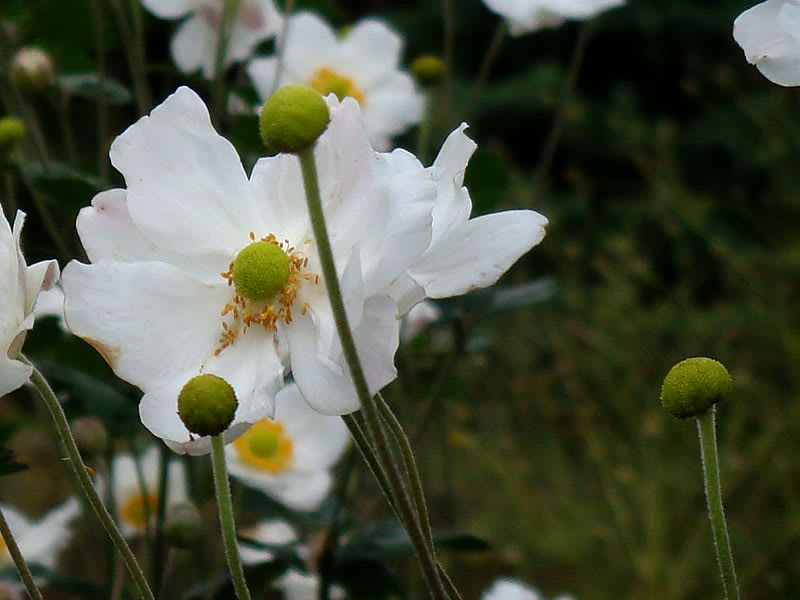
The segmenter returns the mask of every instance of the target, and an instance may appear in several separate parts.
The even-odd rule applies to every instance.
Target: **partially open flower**
[[[71,534],[67,524],[80,514],[80,505],[76,498],[71,498],[63,504],[47,513],[39,521],[32,521],[14,508],[6,505],[0,507],[17,544],[26,562],[54,569],[58,555],[70,542]],[[0,569],[13,564],[11,557],[1,537],[0,538]]]
[[[517,36],[543,28],[561,25],[565,20],[587,20],[606,10],[620,6],[624,4],[624,0],[483,0],[488,8],[508,20],[510,34]]]

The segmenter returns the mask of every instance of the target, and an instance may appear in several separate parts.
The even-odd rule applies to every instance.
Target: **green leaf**
[[[104,99],[108,104],[121,105],[132,103],[132,94],[128,87],[117,80],[106,75],[102,80],[95,72],[59,76],[58,81],[59,87],[67,93],[94,101]]]

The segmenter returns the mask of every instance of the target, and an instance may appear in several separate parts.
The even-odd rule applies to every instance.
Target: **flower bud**
[[[12,80],[20,89],[30,92],[40,92],[45,90],[53,80],[54,74],[54,68],[52,60],[48,54],[39,48],[27,47],[19,50],[13,58],[10,72]]]
[[[223,378],[210,374],[201,374],[189,380],[180,391],[178,399],[178,414],[189,431],[200,436],[217,435],[225,431],[232,421],[234,417],[238,403],[234,390]]]
[[[86,456],[98,456],[104,453],[108,446],[108,435],[106,430],[101,421],[94,417],[89,416],[74,418],[69,425],[77,445],[81,453]]]
[[[327,127],[330,117],[326,103],[320,94],[308,87],[300,85],[291,85],[279,89],[267,100],[262,109],[260,117],[260,133],[262,140],[267,147],[278,152],[298,153],[310,148]]]
[[[0,118],[0,152],[10,149],[13,145],[24,138],[26,134],[26,128],[24,122],[19,118],[11,116]]]
[[[171,507],[167,512],[164,523],[164,535],[167,542],[177,548],[186,549],[197,545],[201,540],[204,534],[203,519],[198,509],[192,502],[182,502]]]
[[[661,395],[661,402],[664,407],[673,417],[680,418],[697,417],[703,414],[713,405],[727,398],[730,392],[732,383],[730,375],[724,365],[713,359],[703,357],[687,358],[673,366],[664,380]]]
[[[421,55],[412,62],[411,70],[414,76],[423,87],[430,87],[439,83],[444,77],[446,73],[446,67],[443,61],[439,57],[432,55]]]

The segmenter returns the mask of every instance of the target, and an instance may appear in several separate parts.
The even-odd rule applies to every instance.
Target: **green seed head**
[[[698,417],[704,413],[713,405],[727,398],[731,390],[732,380],[725,366],[713,359],[700,357],[686,359],[674,365],[667,375],[663,383],[661,395],[661,402],[664,407],[673,417],[680,418]]]
[[[26,128],[24,122],[19,118],[11,116],[0,118],[0,151],[10,148],[16,143],[24,138],[26,134]]]
[[[279,445],[279,439],[275,432],[269,431],[256,431],[251,433],[247,441],[250,450],[258,457],[268,459],[273,457],[277,452]]]
[[[178,402],[178,414],[189,431],[201,436],[220,434],[227,429],[234,417],[238,402],[233,389],[223,378],[210,374],[201,374],[189,380],[179,393]]]
[[[167,513],[164,522],[164,535],[167,542],[174,547],[184,549],[196,546],[203,539],[204,529],[203,518],[196,506],[189,502],[182,502],[171,507]]]
[[[310,148],[327,127],[330,119],[327,105],[320,94],[308,87],[300,85],[291,85],[279,89],[266,101],[260,115],[260,132],[262,140],[267,147],[278,152],[297,153]]]
[[[239,252],[234,262],[232,276],[236,291],[243,297],[249,300],[256,301],[268,300],[276,295],[287,283],[290,271],[288,256],[280,247],[273,243],[265,241],[258,241],[250,244]]]
[[[446,68],[444,63],[439,57],[432,55],[423,55],[415,59],[411,67],[412,72],[419,83],[424,87],[429,87],[437,84],[443,79],[446,73]]]

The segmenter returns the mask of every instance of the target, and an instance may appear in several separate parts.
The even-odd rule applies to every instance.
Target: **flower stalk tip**
[[[267,147],[275,151],[295,154],[310,148],[327,128],[330,118],[326,103],[319,93],[308,87],[300,85],[290,85],[279,89],[265,103],[261,111],[259,128],[262,140]]]
[[[713,359],[703,357],[687,358],[673,366],[665,378],[662,386],[661,399],[662,406],[674,417],[681,419],[702,416],[715,404],[727,398],[730,392],[732,383],[730,375],[723,364]]]
[[[196,376],[188,381],[184,386],[179,394],[178,401],[178,414],[189,431],[195,434],[203,436],[220,434],[227,429],[233,420],[238,404],[234,390],[227,381],[220,377],[207,373]]]
[[[432,55],[421,55],[414,60],[411,66],[411,70],[414,76],[423,87],[431,87],[436,85],[443,79],[446,74],[446,66],[444,62],[440,57]]]

